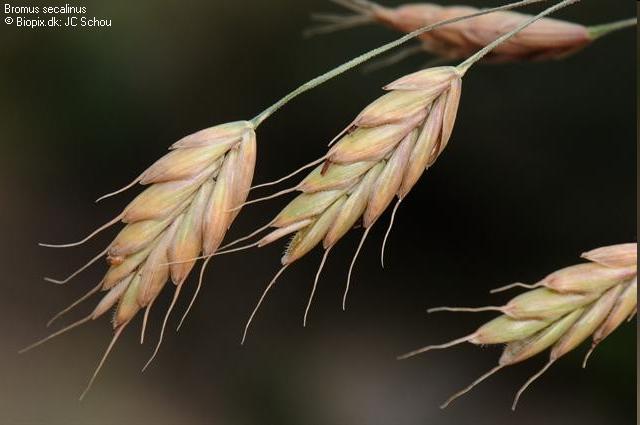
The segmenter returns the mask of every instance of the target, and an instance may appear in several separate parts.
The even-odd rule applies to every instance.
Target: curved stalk
[[[445,20],[423,27],[393,41],[365,53],[303,84],[289,93],[255,117],[250,121],[256,129],[262,122],[287,103],[301,94],[316,87],[333,78],[377,56],[403,44],[408,41],[424,33],[440,27],[446,25],[479,16],[499,11],[508,10],[547,0],[523,0],[517,2],[493,8],[481,10],[475,13],[463,16]],[[564,5],[559,7],[558,5],[546,10],[547,14],[552,12],[564,6],[567,1],[560,3]],[[579,0],[573,0],[569,2],[572,3]]]

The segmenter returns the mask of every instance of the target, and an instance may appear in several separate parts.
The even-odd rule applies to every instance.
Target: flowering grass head
[[[497,47],[484,58],[484,62],[508,62],[528,60],[541,60],[560,59],[580,50],[601,36],[617,29],[636,24],[634,19],[590,27],[554,18],[544,18],[537,21]],[[350,15],[337,15],[317,14],[313,16],[323,24],[309,30],[309,34],[324,33],[372,23],[377,23],[403,33],[409,33],[430,24],[475,13],[480,9],[467,6],[443,6],[432,3],[411,3],[389,8],[367,0],[332,0],[355,13]],[[467,57],[491,42],[497,37],[510,31],[530,19],[531,15],[510,11],[500,11],[453,23],[419,35],[420,49],[409,47],[386,62],[392,63],[418,51],[430,53],[446,61],[459,59]]]
[[[582,255],[592,262],[567,267],[552,273],[533,285],[516,283],[491,291],[498,292],[515,287],[524,287],[530,289],[501,306],[470,308],[440,307],[428,311],[462,311],[467,312],[498,311],[503,314],[488,322],[471,334],[444,344],[427,346],[399,357],[403,359],[435,349],[445,348],[465,342],[479,345],[506,344],[497,366],[448,399],[441,407],[446,407],[453,401],[502,368],[524,361],[543,351],[550,349],[549,360],[542,370],[530,378],[517,393],[512,407],[515,408],[521,395],[528,386],[560,358],[577,347],[588,338],[592,336],[592,344],[585,356],[583,368],[595,347],[623,323],[635,314],[637,306],[637,269],[636,244],[631,243],[602,247]]]
[[[238,211],[233,209],[245,201],[251,184],[256,156],[256,139],[252,124],[246,120],[208,128],[185,137],[172,145],[169,152],[150,167],[126,187],[101,198],[109,197],[138,183],[147,187],[116,218],[81,241],[73,244],[56,245],[42,244],[51,247],[66,247],[80,245],[109,226],[120,221],[126,225],[102,253],[64,280],[46,279],[63,285],[100,258],[106,257],[109,267],[99,284],[80,299],[54,317],[49,324],[95,293],[104,292],[103,297],[89,315],[23,350],[32,348],[87,321],[97,319],[113,308],[114,336],[87,388],[87,391],[120,334],[141,310],[145,310],[141,340],[143,340],[149,310],[169,280],[174,284],[174,298],[165,316],[160,338],[149,363],[158,351],[169,315],[199,254],[210,256],[216,252]],[[204,263],[198,284],[200,288]]]
[[[460,98],[462,74],[454,67],[435,67],[405,76],[385,86],[387,93],[371,103],[337,136],[326,154],[309,165],[315,167],[299,184],[275,195],[296,191],[300,192],[266,227],[277,228],[250,246],[264,246],[289,234],[293,234],[282,258],[283,270],[320,244],[325,251],[305,314],[305,322],[321,269],[331,248],[353,227],[361,223],[364,233],[350,267],[343,302],[344,308],[352,270],[358,253],[369,231],[396,198],[397,207],[427,168],[433,164],[445,149],[452,133]],[[253,200],[248,203],[270,198]]]

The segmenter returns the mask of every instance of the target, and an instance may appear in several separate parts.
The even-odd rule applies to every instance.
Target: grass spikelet
[[[301,192],[270,223],[275,229],[254,245],[263,246],[295,231],[282,259],[282,265],[287,266],[301,258],[321,242],[327,252],[360,220],[366,235],[395,198],[403,199],[428,166],[440,156],[450,136],[459,99],[461,74],[455,67],[438,67],[410,74],[391,83],[384,88],[390,92],[368,105],[349,125],[349,131],[342,135],[323,157],[323,163],[318,165],[297,185],[290,189]],[[347,289],[355,262],[356,252],[348,274]],[[364,242],[364,235],[358,251]]]
[[[549,360],[543,368],[529,379],[517,393],[512,408],[514,409],[525,390],[560,358],[577,347],[591,336],[594,340],[584,360],[583,368],[594,348],[623,323],[637,309],[637,264],[629,260],[631,247],[636,244],[622,244],[590,251],[598,261],[576,265],[554,272],[534,286],[547,286],[532,289],[514,298],[502,307],[479,308],[478,311],[499,309],[504,314],[487,323],[471,334],[445,344],[425,347],[398,357],[404,359],[433,349],[444,348],[464,342],[480,345],[506,343],[498,365],[469,385],[449,398],[441,407],[445,407],[502,368],[524,361],[545,350],[550,348]],[[611,258],[624,258],[624,261],[611,261]],[[600,258],[608,258],[606,266]],[[563,282],[556,285],[552,282]]]
[[[497,48],[484,59],[488,62],[506,62],[528,60],[545,60],[562,58],[581,49],[603,35],[621,28],[635,25],[635,19],[590,27],[557,19],[542,18]],[[472,14],[480,10],[473,7],[463,6],[444,6],[428,3],[411,3],[392,8],[367,1],[364,7],[359,0],[351,0],[340,4],[356,13],[351,15],[320,15],[322,22],[320,26],[309,31],[309,34],[319,34],[371,23],[378,23],[400,32],[408,33],[424,26],[443,20]],[[459,22],[423,34],[419,36],[421,50],[449,60],[456,60],[470,55],[500,35],[506,33],[529,19],[530,15],[509,11],[498,12]],[[358,8],[350,6],[361,4]]]
[[[244,202],[250,188],[255,161],[255,134],[251,122],[242,121],[214,127],[192,134],[175,143],[167,154],[142,173],[136,181],[148,187],[127,206],[120,218],[126,225],[102,254],[106,256],[110,266],[99,286],[54,317],[59,317],[100,289],[106,293],[90,315],[27,348],[31,348],[87,321],[99,318],[115,306],[113,321],[114,337],[89,385],[93,382],[118,337],[140,310],[145,309],[142,340],[151,306],[169,279],[176,285],[174,298],[164,321],[160,340],[153,354],[157,353],[169,313],[174,306],[183,284],[196,262],[190,259],[203,253],[208,256],[215,252],[235,216],[230,209]]]

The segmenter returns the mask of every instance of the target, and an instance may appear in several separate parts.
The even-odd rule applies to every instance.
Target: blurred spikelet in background
[[[497,47],[484,58],[484,62],[505,62],[525,60],[539,60],[560,59],[583,48],[608,31],[601,32],[602,26],[588,27],[580,24],[549,18],[544,18],[537,21]],[[332,0],[336,3],[356,13],[343,16],[339,15],[317,14],[312,16],[323,24],[309,30],[308,34],[324,33],[372,23],[379,23],[397,31],[408,33],[422,27],[439,21],[476,13],[479,9],[467,6],[442,6],[431,3],[410,3],[393,8],[382,6],[376,3],[364,0]],[[398,60],[421,50],[437,56],[445,60],[456,60],[469,56],[501,35],[510,31],[530,19],[531,15],[510,11],[500,11],[447,25],[423,34],[418,37],[421,43],[420,47],[407,47],[405,51],[395,55]]]

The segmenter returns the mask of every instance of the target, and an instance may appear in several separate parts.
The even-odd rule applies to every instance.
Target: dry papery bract
[[[117,217],[80,242],[62,245],[42,245],[54,247],[67,247],[80,245],[111,225],[121,221],[126,225],[104,251],[64,280],[47,279],[58,284],[64,284],[105,255],[110,266],[99,284],[81,298],[52,318],[49,324],[97,292],[106,292],[93,311],[87,316],[23,350],[23,352],[81,324],[102,316],[115,306],[113,318],[114,336],[83,395],[88,389],[120,334],[141,309],[145,309],[141,337],[142,343],[150,308],[169,279],[173,282],[174,296],[165,316],[159,340],[151,358],[145,367],[150,363],[159,348],[167,321],[183,286],[200,253],[209,256],[216,252],[229,227],[239,211],[236,207],[245,201],[251,185],[256,157],[256,141],[253,125],[245,120],[207,128],[185,137],[171,146],[170,152],[156,162],[126,187],[101,198],[109,197],[137,184],[148,185]],[[199,281],[191,303],[198,293],[207,262],[203,262]]]
[[[289,234],[294,234],[282,258],[283,267],[267,287],[251,316],[248,325],[267,292],[283,270],[321,243],[325,252],[315,280],[305,315],[305,322],[321,270],[332,247],[357,223],[361,222],[364,232],[350,267],[343,302],[343,309],[353,267],[359,251],[369,231],[390,204],[397,198],[393,213],[426,169],[433,164],[447,146],[454,124],[460,98],[462,74],[454,67],[437,67],[420,71],[400,78],[385,87],[389,92],[366,107],[336,139],[335,143],[324,156],[284,178],[268,184],[278,183],[306,168],[315,167],[298,185],[270,196],[248,202],[244,205],[295,191],[301,192],[268,224],[254,233],[227,246],[253,236],[269,227],[278,228],[251,245],[226,251],[230,252],[253,246],[264,246]]]
[[[514,411],[520,397],[526,388],[560,358],[577,347],[591,335],[593,342],[584,359],[583,368],[596,346],[600,343],[626,320],[630,320],[637,312],[637,243],[628,243],[599,248],[582,254],[589,262],[566,267],[551,274],[533,285],[518,283],[495,289],[494,293],[517,287],[532,289],[515,297],[504,305],[473,308],[439,307],[428,311],[461,311],[466,312],[499,311],[503,314],[485,324],[472,333],[447,343],[424,347],[401,356],[401,360],[434,349],[442,349],[465,342],[479,345],[506,344],[497,366],[451,397],[443,404],[443,408],[493,374],[503,368],[525,360],[549,348],[550,352],[549,360],[543,368],[526,382],[517,393],[512,406]]]
[[[577,51],[589,44],[600,34],[589,27],[578,24],[551,18],[544,18],[537,21],[497,47],[483,59],[487,62],[505,62],[525,60],[538,60],[559,59]],[[332,0],[356,13],[346,16],[322,14],[313,15],[316,19],[325,23],[309,32],[310,34],[328,32],[371,23],[379,23],[398,31],[407,33],[429,24],[443,20],[467,15],[480,9],[467,6],[442,6],[431,3],[410,3],[393,8],[362,0]],[[421,50],[436,55],[444,60],[454,60],[467,57],[502,34],[506,33],[531,18],[531,15],[510,11],[500,11],[447,25],[423,34],[418,37],[422,45],[409,47],[395,54],[395,58],[400,59]]]

